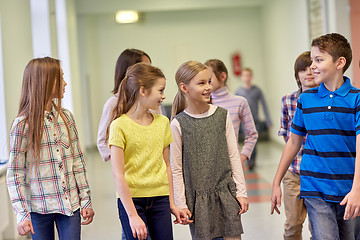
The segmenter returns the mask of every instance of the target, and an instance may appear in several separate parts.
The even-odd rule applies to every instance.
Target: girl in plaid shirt
[[[85,225],[92,222],[94,214],[91,205],[90,190],[87,178],[84,157],[79,143],[77,130],[73,116],[70,111],[61,107],[61,100],[64,94],[66,83],[63,78],[63,74],[60,61],[49,57],[32,59],[25,68],[22,86],[22,90],[18,115],[13,122],[10,133],[10,156],[7,174],[7,185],[12,205],[17,217],[19,235],[27,235],[30,231],[33,239],[54,239],[54,222],[56,224],[60,239],[80,239],[81,224]],[[82,215],[84,222],[80,223]]]

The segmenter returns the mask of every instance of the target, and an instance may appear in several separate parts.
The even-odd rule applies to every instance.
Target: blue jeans
[[[31,221],[34,229],[35,234],[31,234],[33,240],[54,240],[55,238],[54,223],[57,229],[60,240],[80,240],[81,232],[81,223],[80,210],[77,210],[73,216],[67,216],[59,213],[47,214],[30,213],[31,217]]]
[[[155,197],[133,198],[133,202],[138,214],[147,226],[149,232],[152,239],[173,240],[172,224],[171,219],[170,205],[168,196],[158,196],[160,197]],[[127,240],[134,240],[131,228],[129,222],[128,216],[119,198],[118,199],[118,207],[120,220],[124,231]]]
[[[354,219],[346,220],[343,219],[344,214],[346,205],[342,206],[338,203],[332,202],[328,202],[320,198],[303,198],[306,206],[312,231],[312,240],[355,240],[360,239],[360,233],[359,235],[360,225],[360,218],[358,217]]]

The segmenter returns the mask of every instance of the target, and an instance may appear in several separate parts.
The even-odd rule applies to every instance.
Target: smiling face
[[[337,64],[338,60],[337,59],[334,63],[332,56],[327,53],[328,52],[322,51],[317,47],[315,46],[311,48],[311,55],[312,63],[310,67],[313,73],[315,80],[317,84],[323,83],[327,83],[332,80],[333,76],[337,75],[336,74],[337,68]]]
[[[148,109],[157,110],[158,110],[161,104],[165,98],[164,92],[166,84],[166,82],[165,78],[160,78],[158,79],[157,79],[153,86],[149,89],[145,90],[145,97],[144,102],[147,105]]]
[[[306,89],[317,87],[318,85],[315,81],[314,76],[310,68],[311,67],[307,67],[307,68],[303,70],[298,72],[298,79],[296,80],[300,81],[302,90],[303,91],[308,90]]]
[[[209,69],[205,69],[201,71],[187,84],[183,84],[182,90],[186,95],[187,96],[189,101],[192,102],[208,103],[210,100],[212,86],[211,85],[212,75],[210,70]]]

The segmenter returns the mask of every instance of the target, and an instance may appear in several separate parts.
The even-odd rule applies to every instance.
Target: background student
[[[190,219],[185,219],[185,223],[190,223],[190,230],[193,239],[209,239],[225,237],[223,239],[240,239],[243,232],[240,215],[248,210],[248,205],[245,182],[232,120],[228,112],[223,108],[208,104],[211,94],[211,82],[212,76],[211,72],[204,64],[194,61],[190,61],[181,65],[176,72],[175,78],[179,89],[173,103],[171,129],[175,140],[171,145],[171,165],[174,177],[174,192],[176,204],[186,212]]]
[[[261,102],[264,113],[266,121],[266,128],[270,128],[272,125],[267,105],[261,89],[254,85],[253,84],[253,71],[249,68],[244,68],[242,71],[241,79],[243,83],[243,86],[238,88],[235,93],[235,95],[241,96],[246,98],[250,107],[251,112],[258,132],[260,133],[264,129],[261,129],[261,122],[259,118],[259,102]],[[256,159],[256,144],[251,156],[247,163],[250,169],[250,170],[254,168]]]
[[[342,76],[351,63],[352,55],[350,44],[342,35],[335,33],[320,36],[312,41],[311,56],[312,61],[311,68],[316,81],[320,86],[302,93],[299,99],[296,111],[291,128],[292,133],[285,146],[273,184],[271,212],[275,211],[279,212],[278,208],[281,203],[281,195],[280,182],[301,146],[305,135],[307,134],[300,170],[300,196],[305,202],[311,226],[313,240],[342,239],[359,239],[360,187],[360,156],[359,152],[360,148],[360,90],[353,87],[349,78]]]
[[[239,134],[240,124],[243,125],[245,134],[244,145],[241,151],[240,156],[243,166],[246,160],[250,159],[251,154],[256,143],[258,136],[250,109],[246,99],[243,97],[234,95],[229,92],[227,87],[228,73],[227,69],[225,65],[221,60],[215,59],[211,59],[205,62],[205,64],[212,72],[212,79],[211,83],[212,87],[212,104],[226,109],[230,114],[233,124],[235,132],[236,138],[237,140]]]
[[[19,235],[27,235],[30,231],[33,239],[55,239],[54,232],[54,222],[60,239],[79,240],[81,232],[81,224],[86,225],[92,222],[94,214],[91,204],[90,190],[86,174],[85,161],[79,142],[77,130],[73,116],[69,110],[62,108],[61,101],[64,95],[66,83],[63,78],[63,74],[60,61],[49,57],[32,59],[27,65],[24,72],[19,110],[18,115],[13,122],[10,133],[10,154],[7,175],[7,184],[11,202],[17,218],[17,227]],[[82,215],[84,222],[80,223]]]
[[[305,143],[305,138],[300,150],[297,154],[284,176],[283,181],[284,203],[286,218],[284,229],[284,239],[295,239],[302,240],[302,229],[307,213],[305,204],[303,199],[299,199],[300,195],[300,164]],[[298,56],[294,65],[294,69],[296,82],[299,88],[298,90],[290,94],[283,96],[281,107],[281,118],[280,129],[278,133],[279,136],[283,136],[285,143],[287,142],[291,134],[291,124],[294,117],[297,102],[301,94],[308,89],[319,86],[315,82],[313,74],[310,68],[311,63],[310,52],[308,51]]]
[[[170,166],[169,153],[169,145],[173,141],[168,118],[162,115],[150,113],[148,109],[157,110],[165,98],[164,93],[166,81],[160,69],[144,63],[137,63],[129,68],[124,79],[121,83],[119,88],[117,105],[113,115],[109,133],[109,145],[111,149],[111,158],[112,170],[118,196],[118,206],[120,219],[127,239],[147,239],[147,226],[152,239],[173,240],[171,216],[170,211],[176,216],[176,223],[182,223],[186,215],[174,203],[172,174]]]

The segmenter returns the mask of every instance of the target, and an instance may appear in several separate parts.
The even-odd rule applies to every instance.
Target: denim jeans
[[[133,202],[138,214],[147,226],[149,232],[152,239],[171,240],[173,239],[172,225],[170,208],[169,197],[167,196],[158,196],[160,197],[155,197],[133,198]],[[129,222],[128,216],[122,203],[120,199],[118,199],[118,207],[120,220],[126,237],[129,240],[134,240],[131,228]]]
[[[80,240],[81,230],[81,223],[80,210],[77,210],[73,216],[67,216],[59,213],[47,214],[30,213],[31,217],[31,221],[34,229],[35,234],[31,234],[33,240],[54,240],[55,238],[54,223],[57,229],[60,240]]]
[[[342,206],[338,203],[328,202],[320,198],[303,198],[307,208],[309,219],[312,231],[312,240],[356,240],[360,239],[359,230],[360,218],[358,217],[354,219],[346,220],[343,219],[345,209],[346,205]]]

